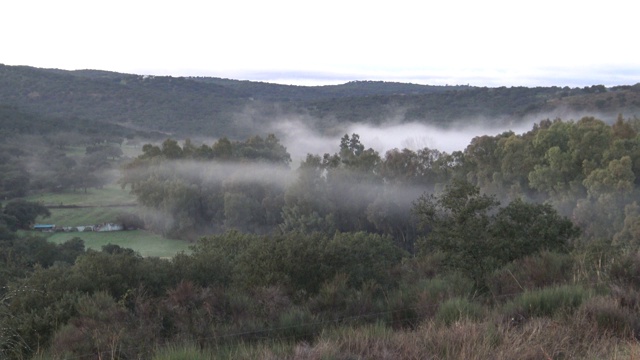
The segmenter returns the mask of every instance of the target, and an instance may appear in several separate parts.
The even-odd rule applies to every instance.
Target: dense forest
[[[192,111],[181,115],[197,124],[197,102],[179,105],[188,89],[216,98],[217,115],[243,110],[242,100],[269,103],[272,109],[312,113],[322,127],[345,116],[374,121],[382,106],[411,108],[416,117],[438,113],[444,123],[474,113],[498,121],[548,107],[582,107],[584,111],[627,109],[634,103],[638,86],[524,89],[422,86],[359,81],[335,87],[302,88],[210,78],[160,79],[93,71],[65,71],[4,67],[2,76],[24,82],[20,91],[2,88],[0,119],[5,136],[0,149],[0,275],[0,357],[11,359],[252,359],[397,358],[420,359],[507,359],[636,358],[640,352],[640,121],[632,110],[604,119],[599,116],[539,119],[527,132],[477,136],[461,151],[396,148],[381,154],[364,143],[358,133],[344,134],[330,153],[308,154],[298,165],[277,134],[249,128],[233,133],[231,117],[209,142],[166,134],[162,117],[151,127],[157,93],[163,93],[166,109]],[[28,229],[38,219],[46,219],[51,209],[23,197],[37,192],[83,192],[115,181],[134,196],[141,209],[131,221],[154,232],[191,243],[191,250],[169,258],[147,257],[114,244],[88,250],[82,234],[62,244],[52,243]],[[110,119],[85,96],[99,87],[125,88],[117,102],[136,103],[147,93],[149,104],[119,108],[121,119]],[[46,88],[55,84],[70,99],[66,106]],[[137,157],[126,157],[121,148],[127,143],[140,147]],[[184,135],[202,129],[185,122]],[[61,110],[76,105],[76,118]],[[106,110],[115,102],[103,93]],[[135,118],[144,107],[149,119]]]

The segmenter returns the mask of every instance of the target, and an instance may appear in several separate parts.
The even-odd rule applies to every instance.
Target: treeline
[[[136,159],[124,167],[120,182],[123,187],[129,186],[140,204],[154,211],[146,216],[145,222],[151,229],[172,237],[194,239],[205,233],[218,232],[228,229],[241,229],[247,231],[267,233],[280,223],[284,191],[282,172],[288,173],[291,157],[275,136],[270,135],[265,138],[255,136],[243,142],[222,138],[211,146],[204,145],[195,146],[189,140],[181,147],[175,140],[167,139],[159,146],[149,144],[142,146],[143,153]]]
[[[124,154],[121,147],[125,139],[99,134],[92,136],[84,135],[74,132],[62,132],[60,133],[51,133],[45,136],[16,135],[3,141],[0,145],[0,199],[9,200],[26,196],[30,193],[45,192],[86,191],[90,188],[100,188],[115,180],[115,176],[108,173],[118,168]]]
[[[391,236],[404,250],[413,251],[418,224],[410,209],[421,194],[438,192],[453,180],[465,181],[505,203],[518,199],[528,202],[549,204],[582,228],[584,243],[599,242],[636,248],[640,243],[632,228],[639,220],[638,191],[640,168],[639,120],[620,118],[612,125],[592,117],[586,117],[577,121],[543,120],[523,135],[507,132],[493,136],[475,137],[464,151],[448,153],[426,148],[418,151],[393,149],[382,156],[372,149],[365,149],[357,134],[343,136],[337,153],[308,156],[293,173],[286,171],[290,156],[272,134],[265,139],[255,137],[243,142],[221,139],[210,147],[206,145],[196,146],[189,142],[181,146],[174,140],[166,140],[161,147],[146,145],[143,154],[125,168],[122,186],[129,185],[142,204],[170,217],[171,221],[162,221],[162,232],[182,238],[205,231],[237,230],[266,233],[273,231],[311,233],[317,231],[328,233],[361,231]]]

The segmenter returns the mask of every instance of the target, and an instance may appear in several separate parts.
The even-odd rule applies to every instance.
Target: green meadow
[[[122,189],[116,184],[111,184],[100,189],[88,189],[87,194],[83,191],[56,193],[48,193],[33,195],[27,198],[28,201],[39,202],[47,206],[55,206],[50,209],[51,216],[45,218],[39,217],[35,222],[40,223],[53,224],[63,227],[72,227],[115,222],[119,215],[127,213],[137,214],[139,210],[134,196],[130,194],[128,189]],[[62,243],[77,236],[85,241],[86,248],[100,250],[103,245],[115,244],[126,248],[130,248],[144,256],[162,257],[164,258],[171,257],[180,252],[189,252],[189,244],[184,241],[168,239],[144,230],[135,230],[131,231],[99,232],[71,232],[48,234],[48,240],[55,243]]]
[[[101,188],[93,189],[95,188],[88,189],[86,193],[80,190],[76,191],[70,191],[58,193],[45,193],[28,196],[25,200],[42,203],[47,206],[68,206],[72,205],[79,206],[105,206],[128,205],[136,205],[136,197],[129,193],[129,189],[123,189],[117,184],[110,184]]]
[[[125,248],[130,248],[146,257],[154,257],[169,258],[181,252],[190,253],[189,243],[179,240],[168,239],[158,235],[142,230],[133,230],[129,231],[99,232],[81,232],[55,233],[48,237],[49,241],[59,244],[76,237],[83,239],[87,249],[101,250],[102,246],[109,244],[115,244]]]

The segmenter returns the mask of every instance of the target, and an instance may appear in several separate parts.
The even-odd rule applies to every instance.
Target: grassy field
[[[115,222],[119,214],[127,213],[138,213],[135,196],[131,195],[128,189],[124,190],[114,183],[99,189],[88,189],[86,194],[82,191],[72,192],[39,194],[30,196],[25,200],[39,202],[47,206],[79,206],[64,208],[50,208],[51,216],[44,218],[40,217],[36,219],[36,223],[54,224],[61,227],[72,227]],[[48,240],[55,243],[61,243],[75,237],[81,237],[85,242],[86,248],[100,250],[102,246],[110,243],[135,250],[143,256],[165,257],[171,257],[182,251],[189,252],[188,243],[183,241],[167,239],[161,236],[141,230],[133,231],[101,232],[75,232],[50,234]]]
[[[122,189],[119,185],[114,183],[106,186],[100,189],[88,189],[86,194],[82,191],[55,193],[48,193],[33,195],[26,198],[26,200],[42,203],[47,206],[74,205],[81,206],[102,206],[125,205],[136,204],[135,196],[130,194],[128,189]]]
[[[127,213],[137,213],[136,198],[127,191],[122,189],[116,184],[112,184],[100,189],[89,189],[86,194],[81,191],[76,192],[54,193],[49,193],[34,195],[27,198],[28,201],[40,202],[46,206],[77,206],[79,207],[57,208],[49,208],[51,216],[44,218],[40,217],[36,219],[36,223],[43,223],[52,224],[65,227],[70,226],[71,227],[115,222],[119,214]]]
[[[137,208],[128,206],[126,207],[119,207],[100,207],[78,208],[54,208],[50,209],[51,216],[44,218],[40,217],[37,219],[37,223],[41,223],[54,224],[58,226],[71,227],[99,224],[113,222],[117,219],[118,215],[125,213],[136,213]]]
[[[182,251],[189,253],[188,243],[184,241],[167,239],[161,236],[142,230],[135,230],[131,231],[99,232],[85,232],[55,233],[48,237],[48,240],[54,243],[62,243],[77,236],[84,240],[86,249],[90,249],[101,250],[102,245],[115,244],[126,248],[130,248],[146,257],[155,257],[170,258]]]

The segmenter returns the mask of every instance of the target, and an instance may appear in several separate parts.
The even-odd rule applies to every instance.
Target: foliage
[[[130,129],[151,129],[160,133],[172,133],[187,137],[203,134],[225,134],[234,138],[246,137],[254,131],[256,124],[266,128],[283,114],[304,114],[316,119],[310,126],[325,129],[347,122],[381,122],[401,115],[404,121],[423,121],[434,118],[431,122],[449,126],[452,121],[467,118],[485,118],[505,122],[534,113],[560,108],[613,113],[637,109],[638,97],[633,87],[618,87],[595,91],[590,88],[527,87],[495,88],[464,86],[435,86],[373,81],[358,81],[340,85],[303,87],[213,78],[178,78],[163,76],[146,76],[86,70],[80,71],[67,71],[3,65],[0,69],[0,103],[17,108],[24,121],[0,121],[0,132],[10,135],[16,132],[49,132],[53,129],[67,131],[76,127],[87,133],[103,132],[123,136],[144,133]],[[127,128],[116,124],[131,124]]]
[[[597,327],[605,331],[613,333],[621,337],[626,338],[635,337],[640,329],[640,317],[637,312],[637,309],[626,307],[620,304],[615,298],[599,296],[589,299],[583,304],[579,310],[586,317],[595,323]]]
[[[153,360],[207,360],[213,358],[213,354],[203,350],[195,344],[173,344],[156,349],[154,353]]]
[[[514,261],[496,270],[487,277],[487,285],[493,297],[501,301],[515,297],[523,291],[528,290],[540,289],[546,287],[570,282],[574,275],[574,259],[571,255],[564,253],[558,253],[547,251],[542,251],[541,253],[530,255]]]
[[[234,229],[257,232],[267,232],[275,228],[280,220],[282,189],[276,178],[279,171],[284,171],[291,160],[285,148],[274,135],[268,135],[265,139],[255,136],[243,142],[232,142],[225,138],[220,139],[211,148],[204,144],[197,148],[187,140],[182,147],[173,139],[166,139],[160,147],[149,144],[143,145],[143,154],[123,168],[123,176],[120,183],[124,189],[128,185],[140,204],[154,211],[143,219],[148,227],[169,237],[193,239],[203,233]]]
[[[130,356],[131,348],[140,346],[130,335],[131,322],[127,311],[115,302],[113,298],[104,292],[98,292],[91,295],[84,295],[79,298],[76,305],[77,314],[69,320],[68,324],[57,330],[52,340],[51,351],[54,355],[58,354],[67,357],[80,357],[95,353],[99,357],[107,356],[113,358],[125,358]],[[134,349],[138,352],[142,349]]]
[[[98,232],[85,232],[81,233],[71,232],[61,232],[55,233],[47,237],[47,241],[57,244],[61,244],[65,242],[78,237],[85,241],[86,249],[101,250],[103,245],[114,244],[126,248],[132,249],[138,253],[145,257],[151,257],[170,258],[179,253],[184,252],[189,252],[189,243],[177,240],[164,238],[156,234],[141,230],[130,230],[126,231]]]
[[[459,321],[470,320],[477,320],[481,318],[483,309],[480,305],[463,298],[453,298],[443,302],[439,307],[435,317],[435,321],[450,325]]]
[[[0,216],[0,223],[6,226],[11,230],[15,231],[18,229],[29,229],[31,225],[33,225],[37,217],[40,216],[46,217],[50,216],[50,212],[46,207],[41,204],[27,201],[20,199],[10,201],[10,202],[5,205]]]
[[[640,289],[640,253],[635,252],[631,252],[622,255],[615,258],[610,267],[609,271],[609,275],[614,282],[623,285],[632,287],[636,289]]]
[[[585,301],[592,296],[590,291],[579,285],[560,285],[532,291],[525,291],[514,299],[503,306],[503,312],[512,318],[516,318],[521,317],[525,319],[533,317],[541,317],[545,316],[552,317],[556,315],[562,315],[574,311]]]
[[[316,293],[323,283],[331,280],[338,274],[343,274],[348,277],[349,286],[358,288],[371,281],[384,287],[394,286],[395,282],[388,270],[398,264],[404,253],[394,245],[390,238],[366,233],[337,233],[332,237],[318,233],[307,235],[292,233],[270,236],[247,235],[234,232],[225,234],[201,239],[194,248],[190,258],[180,257],[176,259],[180,267],[189,272],[203,284],[227,284],[233,279],[245,287],[264,286],[282,284],[296,290],[311,294]]]
[[[512,261],[545,250],[566,252],[579,231],[569,220],[558,215],[553,208],[547,205],[532,204],[517,200],[502,208],[497,209],[499,204],[493,197],[480,193],[480,189],[467,182],[454,182],[440,195],[423,196],[416,202],[414,210],[427,234],[419,239],[418,251],[424,254],[434,251],[440,251],[446,255],[446,262],[451,268],[462,271],[470,277],[481,289],[485,284],[485,277],[492,271]]]

